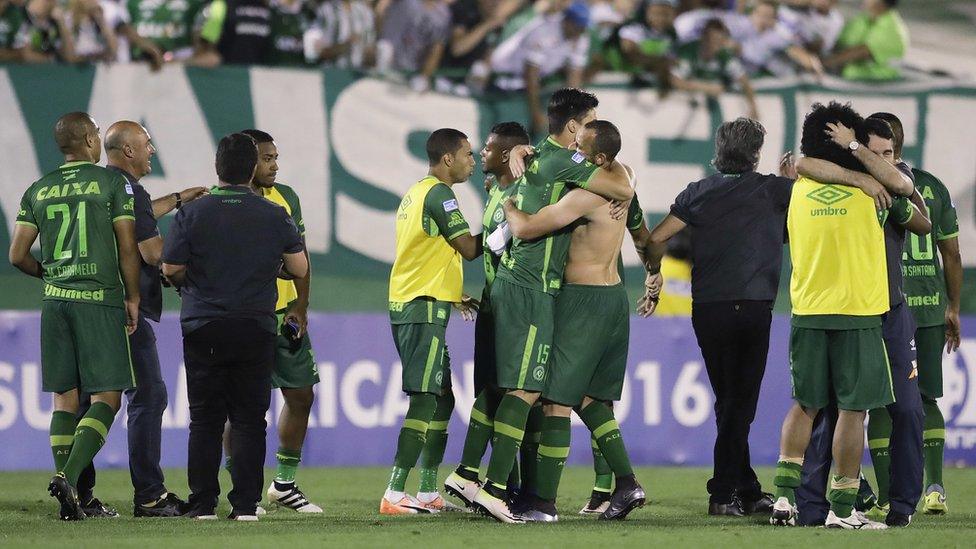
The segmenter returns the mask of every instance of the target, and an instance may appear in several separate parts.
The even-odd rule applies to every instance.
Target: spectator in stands
[[[722,0],[703,0],[682,10],[675,20],[674,25],[680,43],[692,42],[701,38],[706,23],[714,19],[719,19],[728,29],[733,39],[737,41],[742,41],[749,35],[751,26],[748,20],[735,12],[729,11]]]
[[[809,51],[820,56],[826,56],[832,52],[844,25],[844,18],[836,8],[838,0],[792,0],[781,4],[778,14],[779,20],[789,28],[799,39],[802,45]]]
[[[163,51],[150,40],[140,35],[131,23],[129,11],[125,4],[111,0],[99,0],[104,20],[113,33],[116,44],[114,59],[108,60],[120,63],[130,63],[134,58],[131,51],[138,50],[139,54],[138,60],[147,60],[153,70],[158,70],[164,62]],[[81,49],[80,41],[85,40],[90,42],[91,38],[80,37],[76,31],[78,38],[76,49]]]
[[[472,70],[472,79],[484,78],[486,63],[493,49],[499,42],[502,28],[513,14],[519,10],[524,4],[523,0],[456,0],[451,6],[451,34],[439,74],[445,79],[464,80]],[[438,79],[437,89],[453,86],[450,81],[441,85],[442,79]]]
[[[744,29],[745,36],[738,40],[739,44],[738,52],[748,73],[752,75],[761,74],[772,74],[778,76],[786,76],[796,73],[796,65],[804,70],[822,75],[823,68],[819,58],[800,45],[792,29],[777,20],[777,3],[771,0],[761,0],[756,3],[748,16],[737,14],[728,14],[725,19],[727,23],[729,19],[749,21],[732,23],[734,27]]]
[[[529,109],[532,133],[538,135],[546,130],[548,123],[546,112],[541,103],[540,94],[543,80],[556,75],[561,71],[566,72],[566,85],[571,88],[580,86],[588,58],[589,38],[585,32],[589,24],[589,8],[583,1],[578,0],[557,15],[544,14],[540,16],[499,46],[492,55],[490,65],[495,77],[495,87],[507,91],[524,90]]]
[[[720,19],[713,19],[706,22],[701,39],[681,45],[677,50],[678,62],[671,75],[671,85],[676,89],[703,93],[711,97],[716,97],[737,84],[746,97],[750,118],[758,120],[758,112],[753,88],[745,70],[733,51],[728,29]]]
[[[838,51],[823,63],[829,69],[842,69],[842,75],[845,79],[856,80],[882,81],[900,79],[901,73],[897,64],[903,59],[909,44],[908,30],[896,8],[897,0],[863,0],[863,12],[846,23],[838,42]]]
[[[376,57],[376,19],[373,11],[365,0],[325,0],[317,9],[315,22],[312,29],[305,36],[305,53],[308,60],[313,63],[355,69],[364,69],[374,66]]]
[[[123,0],[119,3],[124,9],[127,26],[131,27],[133,35],[123,32],[119,32],[128,36],[132,60],[149,59],[151,63],[156,63],[157,51],[162,55],[162,59],[166,62],[190,60],[194,52],[194,44],[198,37],[199,25],[202,21],[202,11],[207,3],[203,0],[171,0],[167,1],[149,0]],[[137,36],[144,38],[155,47],[132,37]]]
[[[677,41],[677,36],[673,26],[675,15],[676,0],[644,0],[639,7],[634,20],[621,26],[611,37],[603,49],[601,57],[601,67],[614,71],[632,73],[635,84],[650,85],[657,83],[666,89],[670,83],[669,76]]]
[[[266,64],[278,66],[303,66],[307,64],[304,43],[305,34],[311,29],[315,15],[309,3],[304,0],[271,0],[271,42],[268,52],[268,56],[265,60]]]
[[[395,0],[386,11],[377,46],[377,68],[382,72],[397,70],[413,74],[410,83],[412,89],[419,92],[430,90],[431,80],[442,59],[451,28],[451,14],[446,2],[442,0]]]
[[[74,50],[72,35],[65,22],[65,16],[63,11],[57,4],[56,0],[29,0],[27,6],[27,19],[24,29],[24,57],[32,60],[41,61],[57,61],[73,63],[77,60]]]
[[[262,64],[268,57],[272,46],[271,33],[272,12],[269,0],[214,0],[204,11],[204,19],[200,33],[201,40],[198,51],[194,55],[193,63],[200,66],[216,66],[221,64],[242,65]]]
[[[26,47],[28,40],[28,17],[25,6],[27,0],[0,0],[0,62],[43,62],[48,60],[42,56],[30,55],[34,52]]]
[[[106,2],[104,7],[96,0],[69,0],[65,14],[65,25],[70,30],[72,37],[77,62],[95,62],[99,61],[112,62],[116,60],[118,46],[114,29],[121,20],[121,9],[118,4],[111,2]]]

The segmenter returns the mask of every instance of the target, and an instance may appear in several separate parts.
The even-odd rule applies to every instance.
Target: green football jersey
[[[113,223],[122,219],[134,220],[134,201],[131,187],[121,174],[86,162],[68,162],[30,186],[23,196],[16,223],[36,227],[39,233],[45,300],[59,300],[76,301],[122,307],[124,296]]]
[[[921,194],[926,206],[928,216],[932,224],[931,234],[920,236],[909,233],[903,256],[902,269],[904,281],[904,291],[910,308],[919,327],[943,325],[946,306],[944,280],[936,242],[957,237],[959,232],[957,214],[945,185],[933,175],[925,171],[913,168],[916,187]]]
[[[26,29],[24,24],[27,20],[27,12],[23,6],[17,6],[7,2],[0,13],[0,49],[19,49],[25,45],[26,38],[25,33]]]
[[[590,179],[596,172],[598,167],[586,160],[582,154],[562,147],[550,137],[536,147],[536,152],[523,175],[516,183],[515,197],[518,208],[529,214],[535,214],[544,207],[556,203],[568,190],[568,185],[585,188]],[[571,227],[567,227],[536,240],[513,239],[502,256],[497,273],[497,277],[523,287],[552,294],[557,293],[561,286],[570,243]]]
[[[267,63],[271,65],[284,66],[301,66],[306,65],[303,40],[305,32],[310,28],[314,17],[304,6],[295,11],[291,11],[280,5],[276,5],[272,11],[271,27],[272,45],[269,51]]]
[[[491,285],[494,280],[499,263],[500,257],[491,252],[487,241],[488,237],[505,219],[503,204],[506,199],[514,195],[517,188],[515,182],[503,189],[496,184],[489,190],[488,202],[486,206],[482,222],[483,226],[482,236],[484,252],[483,257],[486,283],[485,290],[485,295],[489,295]]]
[[[192,33],[197,16],[207,2],[203,0],[127,0],[127,7],[132,26],[141,36],[149,39],[164,51],[172,52],[193,46]],[[134,52],[136,56],[141,52]]]

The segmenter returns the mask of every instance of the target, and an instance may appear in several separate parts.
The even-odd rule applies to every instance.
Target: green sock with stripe
[[[524,435],[524,430],[531,405],[518,397],[507,393],[502,399],[495,415],[492,450],[487,473],[487,479],[498,488],[504,489]]]
[[[477,477],[479,473],[481,462],[493,433],[494,411],[489,409],[489,389],[484,389],[477,397],[472,408],[468,427],[462,451],[460,465]]]
[[[452,392],[449,391],[437,398],[437,405],[433,417],[428,426],[425,445],[420,458],[420,483],[419,492],[429,493],[438,491],[437,475],[438,469],[443,460],[448,438],[448,424],[454,408],[455,400]]]
[[[569,417],[546,416],[543,421],[543,427],[541,439],[538,449],[538,478],[536,492],[538,497],[551,502],[555,502],[562,472],[569,454],[571,438],[571,425]]]
[[[541,403],[537,403],[530,408],[526,423],[525,432],[519,452],[521,465],[520,488],[525,494],[533,494],[537,493],[538,475],[538,451],[541,439],[544,421],[545,417]],[[513,467],[513,471],[518,468],[518,462]]]
[[[593,459],[593,464],[595,476],[593,491],[609,493],[612,491],[613,474],[595,439],[591,438],[591,443]]]
[[[892,429],[891,417],[886,408],[878,408],[870,411],[867,431],[868,445],[876,477],[878,505],[885,506],[889,500],[891,458],[889,446]]]
[[[388,488],[395,492],[403,492],[409,471],[414,467],[425,445],[427,429],[436,409],[437,399],[435,395],[427,393],[416,393],[409,396],[410,404],[398,437],[397,449]]]
[[[75,415],[71,413],[63,411],[53,411],[50,424],[50,442],[55,465],[55,472],[61,472],[68,460],[73,442],[77,423]]]
[[[109,405],[102,402],[93,402],[85,416],[79,421],[75,432],[71,451],[63,469],[66,478],[71,485],[75,486],[82,471],[87,467],[104,444],[106,437],[115,417],[115,411]]]
[[[791,505],[796,505],[795,493],[796,488],[800,486],[803,458],[793,458],[786,460],[781,456],[777,464],[774,476],[774,498],[786,497]]]
[[[923,436],[923,450],[926,486],[938,485],[944,488],[943,479],[943,470],[944,450],[946,433],[944,417],[935,400],[923,396],[923,409],[925,414]]]
[[[860,481],[858,478],[850,478],[837,475],[833,475],[831,482],[830,489],[827,496],[831,511],[839,518],[847,518],[851,516],[854,504],[857,498],[857,494]]]
[[[617,422],[614,417],[612,409],[602,402],[594,401],[579,412],[580,417],[586,425],[610,468],[616,477],[622,477],[632,475],[633,471]]]
[[[301,449],[295,450],[279,447],[276,453],[277,465],[274,481],[285,484],[294,482],[297,473],[297,469],[301,459]]]

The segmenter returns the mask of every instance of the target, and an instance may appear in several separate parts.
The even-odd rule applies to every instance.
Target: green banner
[[[339,70],[294,70],[259,68],[224,68],[208,70],[170,66],[155,74],[139,64],[104,67],[10,66],[0,69],[0,190],[0,209],[5,221],[0,231],[0,243],[6,246],[20,197],[27,185],[62,162],[51,131],[59,115],[76,109],[90,112],[103,129],[120,118],[139,121],[148,128],[158,151],[151,174],[143,181],[153,196],[214,182],[213,157],[216,141],[224,134],[254,126],[273,134],[281,152],[279,180],[294,187],[301,198],[314,270],[313,308],[335,310],[382,310],[385,304],[387,278],[394,251],[394,211],[404,191],[427,172],[423,144],[429,132],[445,125],[463,130],[478,149],[493,123],[528,118],[522,96],[477,99],[415,93],[399,84]],[[797,82],[757,84],[761,120],[768,130],[760,171],[775,172],[781,152],[796,148],[804,114],[815,101],[850,100],[862,114],[882,110],[898,113],[906,127],[905,159],[941,177],[954,197],[960,216],[960,244],[967,267],[976,267],[976,230],[973,201],[976,164],[971,155],[976,145],[976,89],[942,81],[882,88],[857,86],[836,82],[828,86]],[[636,169],[640,200],[652,219],[667,211],[675,195],[689,183],[710,173],[713,130],[723,121],[746,113],[746,105],[739,95],[727,95],[716,100],[676,93],[663,99],[653,90],[606,84],[597,86],[600,116],[616,123],[625,137],[620,159]],[[0,299],[0,308],[36,308],[38,293],[6,264],[0,270],[0,281],[8,289]],[[476,227],[484,202],[480,169],[469,183],[456,188],[464,215]],[[477,262],[466,266],[466,286],[475,294],[483,278]],[[640,280],[636,253],[625,245],[624,260],[633,283]]]

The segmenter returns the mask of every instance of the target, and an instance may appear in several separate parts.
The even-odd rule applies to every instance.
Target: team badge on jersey
[[[585,159],[585,157],[581,152],[577,151],[577,152],[573,154],[572,159],[575,163],[579,164],[583,162]]]
[[[459,209],[458,203],[456,199],[452,199],[443,202],[442,205],[445,212],[449,212],[454,211]]]
[[[495,223],[501,223],[504,219],[504,210],[500,209],[498,209],[494,212],[493,217],[493,219]]]

